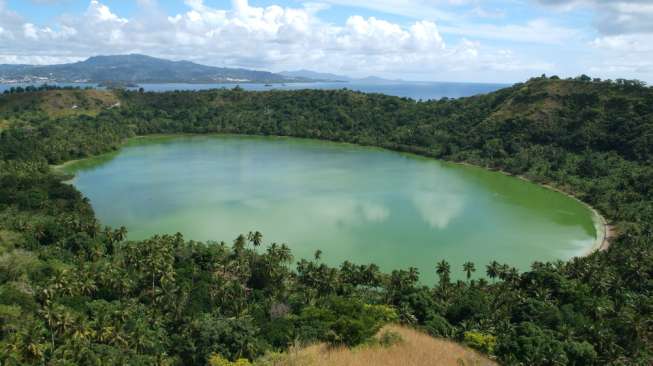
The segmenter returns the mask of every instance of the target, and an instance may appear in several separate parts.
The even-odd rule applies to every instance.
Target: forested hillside
[[[242,89],[160,93],[44,90],[0,96],[0,361],[4,364],[140,364],[203,365],[221,358],[254,360],[266,353],[285,350],[290,344],[321,341],[350,346],[364,343],[387,322],[399,322],[473,346],[507,365],[650,365],[653,353],[653,90],[635,81],[600,81],[582,77],[572,80],[541,77],[486,95],[426,102],[350,91],[290,91],[246,92]],[[211,244],[188,241],[181,236],[159,236],[140,242],[126,241],[123,228],[105,228],[97,221],[87,200],[48,166],[118,149],[127,137],[156,133],[229,133],[294,136],[352,142],[486,166],[556,186],[594,206],[616,226],[617,235],[608,250],[564,263],[533,263],[531,272],[520,273],[508,263],[477,263],[466,268],[486,273],[488,280],[451,282],[450,273],[464,268],[451,268],[444,258],[433,258],[434,273],[418,273],[413,267],[382,274],[374,263],[345,263],[334,269],[318,260],[294,259],[285,245],[267,242],[255,229],[237,238],[217,238]],[[419,276],[438,276],[438,284],[431,289],[420,285]],[[89,103],[95,99],[119,103]],[[78,100],[89,100],[83,108]]]
[[[0,64],[0,81],[19,82],[43,81],[65,83],[76,83],[80,82],[120,84],[131,83],[205,83],[256,82],[260,83],[273,82],[311,82],[311,79],[248,69],[207,66],[188,61],[173,61],[137,54],[119,55],[95,56],[79,62],[65,64],[45,65],[28,65]]]

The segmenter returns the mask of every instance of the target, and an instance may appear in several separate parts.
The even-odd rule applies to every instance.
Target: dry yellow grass
[[[385,326],[381,332],[392,331],[400,334],[403,339],[401,343],[388,347],[377,346],[356,348],[352,350],[344,348],[332,349],[324,345],[316,345],[296,350],[292,350],[287,354],[268,364],[275,366],[487,366],[493,366],[497,364],[473,350],[452,342],[435,338],[415,330],[395,325]]]

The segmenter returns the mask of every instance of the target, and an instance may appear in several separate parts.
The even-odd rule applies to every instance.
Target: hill
[[[153,93],[119,90],[94,96],[90,90],[58,94],[52,90],[0,96],[0,118],[5,125],[0,138],[0,362],[10,364],[139,364],[206,365],[209,359],[256,360],[272,351],[287,352],[296,341],[305,344],[321,343],[354,349],[329,352],[319,347],[304,350],[305,354],[346,359],[404,356],[377,349],[380,355],[357,352],[383,325],[397,321],[432,335],[470,344],[505,365],[650,365],[653,358],[653,127],[653,89],[633,80],[600,81],[583,76],[568,80],[540,77],[488,94],[465,98],[420,102],[409,99],[341,90],[311,90],[248,92],[241,89]],[[266,243],[259,232],[203,243],[187,240],[181,235],[159,235],[143,241],[128,241],[124,228],[108,228],[99,223],[88,200],[47,165],[115,151],[130,137],[162,133],[226,133],[304,137],[370,145],[495,169],[560,188],[598,209],[617,229],[608,249],[565,262],[533,263],[531,269],[522,273],[508,263],[475,263],[471,268],[488,276],[483,280],[451,281],[452,268],[445,258],[433,258],[433,273],[421,273],[411,268],[382,273],[374,263],[346,263],[333,267],[316,258],[296,259],[285,245]],[[121,106],[92,105],[87,114],[59,114],[72,100],[117,98]],[[431,287],[421,286],[419,276],[437,276],[438,283]]]
[[[306,78],[321,81],[341,82],[353,80],[350,77],[328,73],[323,73],[307,70],[297,70],[295,71],[284,71],[279,74],[286,76],[296,78]]]
[[[286,76],[268,72],[234,68],[225,68],[202,65],[187,61],[173,61],[136,54],[124,55],[98,56],[79,62],[67,64],[38,66],[34,65],[0,65],[0,82],[18,81],[43,83],[48,82],[74,82],[97,83],[106,82],[129,83],[245,83],[250,82],[267,83],[311,81],[307,78]]]
[[[338,75],[329,73],[323,73],[306,70],[298,70],[296,71],[284,71],[279,74],[281,74],[289,77],[310,79],[318,81],[337,82],[358,82],[372,84],[382,84],[404,82],[406,82],[400,79],[392,80],[374,76],[370,76],[362,78],[354,78],[342,75]]]

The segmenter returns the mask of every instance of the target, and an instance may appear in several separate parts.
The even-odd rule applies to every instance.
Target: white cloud
[[[117,14],[112,13],[108,6],[102,4],[97,0],[92,0],[86,12],[86,16],[94,20],[102,22],[110,22],[127,23],[127,20],[116,15]]]
[[[598,37],[589,44],[601,54],[600,61],[590,67],[590,72],[595,74],[613,78],[634,78],[645,79],[653,73],[653,43],[651,35],[647,34],[626,34],[622,35],[614,35]]]
[[[32,24],[31,23],[27,23],[23,25],[23,32],[25,37],[30,39],[37,40],[38,38],[36,27]]]
[[[83,16],[61,15],[55,24],[37,25],[10,11],[0,0],[0,62],[43,63],[58,63],[81,59],[98,54],[142,53],[173,59],[185,59],[217,66],[256,68],[274,71],[305,68],[354,76],[376,75],[427,80],[516,80],[556,69],[555,56],[526,57],[519,47],[535,44],[551,47],[574,42],[591,50],[608,50],[608,40],[597,39],[589,48],[578,31],[543,18],[527,20],[520,24],[472,24],[462,16],[437,10],[439,3],[461,8],[464,12],[480,4],[479,0],[409,0],[402,2],[388,0],[356,2],[356,6],[406,15],[418,20],[399,23],[378,17],[349,16],[342,24],[333,24],[322,19],[320,12],[330,5],[352,4],[343,0],[318,0],[293,7],[270,6],[264,7],[251,6],[247,0],[233,0],[230,9],[215,8],[200,0],[185,0],[186,10],[179,14],[166,14],[157,4],[157,0],[137,0],[141,10],[128,18],[119,15],[100,0],[89,1]]]
[[[452,21],[461,18],[454,13],[446,11],[440,9],[438,5],[447,5],[445,4],[459,5],[469,3],[465,0],[408,0],[395,1],[397,0],[358,0],[354,2],[349,0],[321,0],[321,2],[334,5],[363,8],[385,13],[403,16],[415,19],[422,19],[436,21]]]
[[[219,9],[208,6],[201,0],[185,0],[188,10],[182,14],[167,15],[158,9],[154,1],[141,0],[141,6],[147,7],[148,16],[126,19],[116,14],[101,1],[91,0],[83,17],[62,17],[57,27],[42,27],[23,21],[9,23],[20,36],[4,48],[13,50],[17,59],[46,56],[67,59],[74,56],[83,57],[98,54],[139,52],[176,59],[188,59],[220,66],[235,66],[270,69],[304,68],[309,67],[326,71],[343,72],[361,76],[376,73],[399,73],[411,71],[433,72],[460,65],[473,65],[473,61],[479,57],[478,43],[463,41],[458,44],[446,45],[434,21],[418,21],[408,25],[401,25],[372,17],[350,16],[343,25],[328,24],[319,18],[318,13],[324,6],[313,3],[297,8],[286,8],[278,6],[258,7],[250,6],[247,0],[233,0],[231,9]]]
[[[486,24],[466,24],[442,27],[443,30],[449,33],[484,39],[489,39],[502,40],[515,42],[549,44],[550,45],[562,44],[579,37],[580,33],[576,29],[556,25],[545,19],[534,19],[522,24],[506,24],[502,25]]]
[[[598,31],[603,34],[610,35],[640,33],[653,33],[653,3],[649,0],[538,0],[539,3],[557,8],[562,11],[569,11],[584,7],[592,10],[596,15],[596,19],[595,24]]]

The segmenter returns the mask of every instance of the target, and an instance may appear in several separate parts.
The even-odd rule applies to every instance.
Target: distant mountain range
[[[299,70],[295,71],[286,71],[280,72],[280,74],[289,77],[309,79],[320,81],[347,82],[379,83],[385,83],[404,82],[404,80],[394,80],[371,76],[364,78],[352,78],[347,76],[339,75],[328,73],[324,73],[316,72],[308,70]]]
[[[224,68],[203,65],[188,61],[172,61],[138,54],[122,55],[94,56],[83,61],[73,63],[52,65],[22,65],[6,64],[0,65],[0,84],[21,83],[90,83],[113,86],[132,86],[136,84],[177,83],[202,84],[211,83],[283,83],[306,82],[359,82],[373,84],[398,82],[402,80],[389,80],[371,76],[363,79],[358,79],[340,75],[303,70],[276,73],[238,68]]]
[[[97,56],[80,62],[55,65],[0,65],[0,83],[33,83],[38,82],[83,83],[226,83],[267,83],[308,82],[316,80],[298,76],[290,76],[268,72],[236,68],[225,68],[202,65],[187,61],[173,61],[142,55],[133,54],[129,55]]]
[[[346,76],[339,75],[327,73],[323,73],[306,70],[298,70],[296,71],[286,71],[280,72],[280,74],[288,77],[303,78],[315,80],[326,81],[351,81],[352,79]]]

